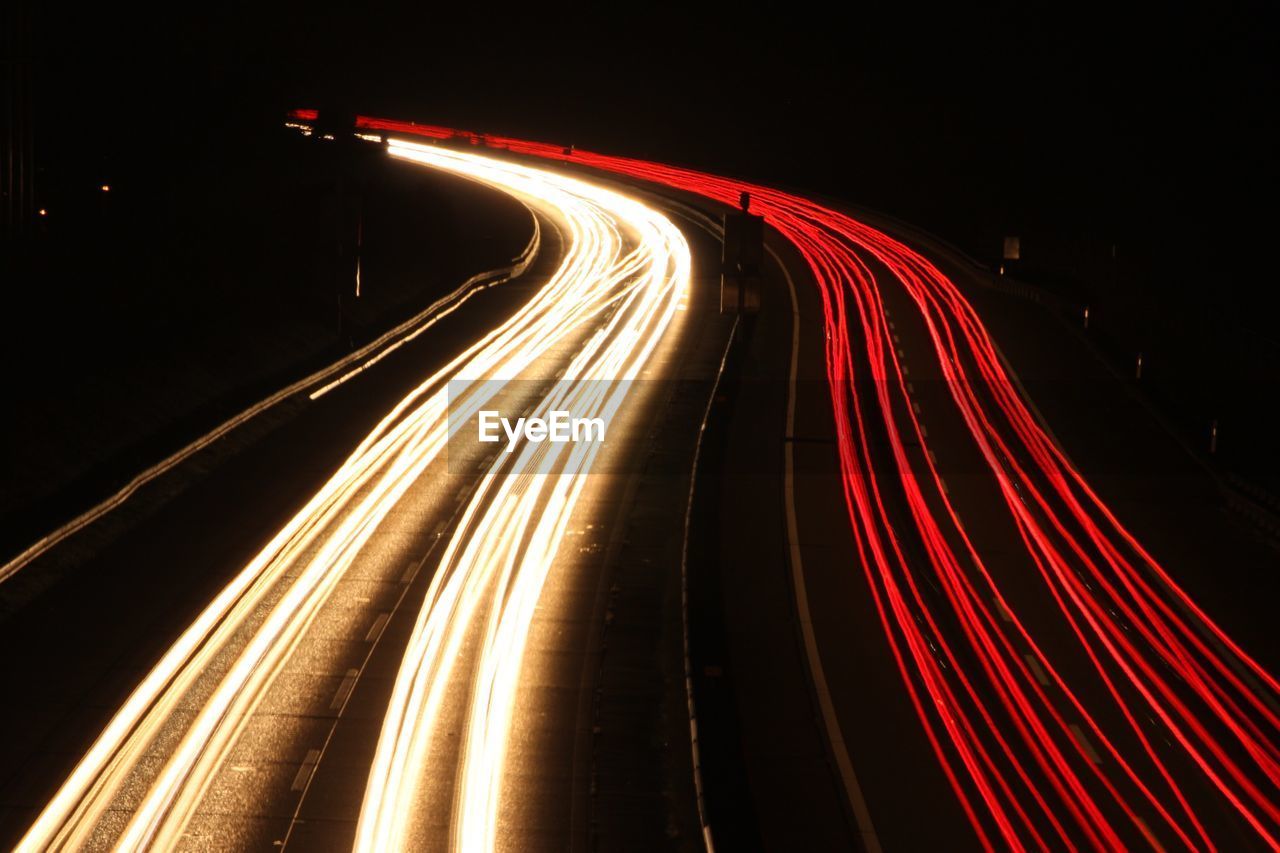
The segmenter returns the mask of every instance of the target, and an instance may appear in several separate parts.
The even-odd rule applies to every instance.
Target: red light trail
[[[1188,774],[1196,776],[1268,846],[1280,849],[1280,683],[1203,611],[1112,513],[1041,425],[1015,386],[979,316],[954,283],[919,252],[850,216],[794,194],[678,167],[427,125],[361,118],[358,127],[467,142],[590,167],[698,194],[733,207],[744,190],[752,195],[752,209],[800,252],[814,277],[823,309],[826,364],[846,501],[858,552],[893,656],[929,742],[983,846],[1118,849],[1136,841],[1215,850],[1205,807],[1185,790]],[[1025,550],[1112,707],[1089,709],[998,584],[948,494],[913,404],[881,289],[885,275],[904,288],[924,324],[951,399],[997,486]],[[889,488],[902,491],[924,563],[897,532],[887,496]],[[888,456],[873,448],[887,438]]]

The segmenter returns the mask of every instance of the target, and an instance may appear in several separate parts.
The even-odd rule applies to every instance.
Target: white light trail
[[[409,848],[419,782],[430,769],[426,760],[438,732],[441,704],[457,655],[481,608],[488,606],[471,692],[452,843],[461,851],[494,849],[502,772],[525,644],[534,609],[571,514],[599,448],[597,443],[561,444],[524,442],[509,471],[491,470],[475,494],[441,562],[419,617],[398,675],[369,780],[357,835],[357,849],[375,851]],[[637,248],[620,263],[602,263],[595,273],[598,284],[593,299],[613,312],[583,347],[540,411],[568,410],[581,417],[601,417],[608,422],[668,328],[687,295],[691,261],[684,237],[663,215],[633,200],[589,185],[576,185],[573,191],[590,200],[600,215],[578,219],[593,230],[577,236],[579,242],[614,246],[601,257],[619,254],[621,237],[613,223],[624,222],[638,239]]]
[[[421,384],[389,413],[312,499],[214,599],[133,692],[23,838],[19,850],[112,845],[125,850],[174,847],[250,717],[331,594],[386,515],[447,445],[449,416],[469,421],[505,384],[566,345],[577,347],[563,381],[538,406],[541,413],[560,408],[607,419],[620,406],[628,388],[624,381],[637,375],[688,293],[689,252],[681,234],[664,217],[632,199],[575,179],[474,154],[391,141],[390,154],[484,182],[511,193],[560,223],[565,235],[565,259],[550,280],[519,311]],[[525,446],[515,456],[525,473],[485,476],[437,570],[401,671],[365,799],[359,837],[380,848],[401,839],[407,813],[388,804],[405,803],[423,770],[421,748],[433,735],[431,712],[468,621],[490,605],[473,700],[457,834],[465,847],[491,846],[503,750],[529,617],[598,444]],[[141,778],[148,788],[120,835],[102,819]],[[164,733],[177,744],[156,770],[153,751]],[[177,712],[198,691],[202,698],[194,717]],[[218,680],[212,690],[196,688],[210,678]]]

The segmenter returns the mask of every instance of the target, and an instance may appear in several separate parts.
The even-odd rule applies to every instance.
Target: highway
[[[663,214],[629,197],[584,182],[480,155],[393,142],[390,155],[459,174],[518,196],[557,232],[564,260],[520,309],[423,380],[384,417],[308,502],[214,598],[141,680],[25,833],[18,849],[246,845],[271,842],[257,832],[268,796],[291,798],[300,812],[313,777],[318,778],[338,722],[309,714],[319,699],[339,719],[393,614],[417,614],[397,653],[399,665],[378,716],[380,733],[360,779],[368,778],[354,838],[363,847],[412,846],[433,832],[463,848],[492,848],[499,839],[501,807],[512,808],[505,788],[510,731],[522,722],[516,700],[535,610],[554,567],[575,562],[562,545],[600,525],[586,520],[619,477],[592,479],[597,455],[628,447],[640,399],[656,397],[636,382],[670,366],[689,301],[691,254],[685,237]],[[519,442],[509,454],[467,439],[477,411],[490,405],[512,414],[545,415],[562,409],[609,424],[607,443]],[[350,369],[312,393],[317,400],[362,376],[371,363]],[[300,743],[315,743],[298,762],[280,760]],[[297,821],[289,821],[273,841],[288,845]]]
[[[853,539],[845,570],[863,574],[882,633],[919,728],[978,846],[1019,848],[1277,846],[1280,821],[1280,738],[1276,678],[1186,592],[1161,559],[1143,545],[1093,488],[1042,422],[966,296],[934,263],[898,239],[839,210],[788,193],[669,166],[486,136],[485,144],[656,182],[732,206],[746,190],[756,211],[798,252],[819,300],[824,364],[845,510]],[[879,846],[852,764],[836,758],[858,832],[866,846]],[[830,743],[843,750],[844,735],[834,702],[819,702]],[[823,671],[821,657],[841,658],[812,644],[810,672]],[[967,473],[963,491],[948,486],[948,469]],[[958,447],[968,456],[944,464],[938,460]]]
[[[17,848],[584,849],[736,849],[1280,849],[1280,663],[1263,602],[1214,590],[1217,561],[1242,565],[1232,579],[1275,569],[1274,555],[1215,518],[1184,512],[1174,533],[1097,464],[1111,445],[1160,443],[1061,332],[1003,301],[951,250],[901,225],[781,190],[668,165],[447,128],[361,116],[356,128],[391,156],[480,182],[522,200],[540,222],[543,249],[528,282],[489,288],[455,318],[466,325],[344,367],[310,394],[316,407],[384,400],[294,511],[248,522],[246,559],[188,590],[200,604],[153,656],[139,650],[82,718],[102,723],[35,756],[9,741],[33,770],[8,781],[36,800],[3,804],[22,824]],[[722,356],[731,320],[714,316],[713,218],[746,194],[769,228],[763,309]],[[724,440],[707,475],[714,505],[689,517],[715,541],[714,556],[689,565],[696,642],[693,671],[679,671],[682,515],[707,389],[669,381],[721,375],[706,417],[723,417]],[[516,418],[567,411],[608,424],[606,442],[471,441],[481,410]],[[1022,380],[1049,366],[1093,382],[1116,421],[1109,441],[1083,397],[1070,404]],[[21,624],[33,637],[60,638],[69,664],[83,638],[62,628],[71,608]],[[408,391],[373,393],[390,369],[415,376]],[[695,782],[691,730],[708,747]],[[689,727],[696,695],[715,713]],[[316,115],[297,110],[291,120],[306,133]],[[114,589],[142,613],[146,597]],[[252,472],[226,492],[254,488]]]

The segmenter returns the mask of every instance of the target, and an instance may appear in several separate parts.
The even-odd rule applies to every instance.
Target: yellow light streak
[[[564,225],[566,252],[560,268],[526,305],[406,396],[371,432],[316,495],[217,596],[139,684],[20,842],[20,850],[112,845],[124,850],[174,846],[250,717],[325,603],[387,514],[446,446],[449,416],[467,421],[503,387],[556,347],[585,338],[559,385],[539,405],[610,417],[627,395],[624,380],[637,376],[688,290],[689,256],[682,236],[664,217],[632,199],[571,178],[470,153],[390,141],[390,154],[501,187]],[[416,787],[448,670],[471,620],[487,606],[488,615],[473,692],[456,837],[465,848],[492,846],[503,755],[528,620],[598,445],[541,445],[520,449],[521,471],[558,471],[501,476],[491,470],[475,494],[433,580],[400,673],[365,797],[359,844],[380,849],[402,842],[409,810],[396,811]],[[146,792],[118,837],[102,818],[119,807],[124,787],[146,783]],[[217,681],[192,718],[179,712],[202,680]],[[151,766],[162,734],[179,734],[158,771]]]
[[[396,681],[365,796],[356,841],[358,850],[393,850],[409,848],[419,782],[431,769],[425,764],[438,728],[441,706],[451,670],[481,605],[489,605],[472,687],[453,835],[456,850],[489,850],[495,848],[502,773],[523,654],[534,608],[599,445],[525,443],[510,474],[491,469],[472,499],[433,579]],[[635,201],[594,187],[577,187],[578,191],[626,225],[638,242],[628,261],[612,269],[602,264],[595,274],[604,287],[598,297],[609,302],[613,313],[579,353],[540,410],[568,410],[581,417],[603,416],[607,423],[626,397],[628,382],[638,376],[687,297],[690,275],[689,250],[680,232],[664,216]],[[620,239],[617,229],[601,219],[596,233],[573,236],[585,243],[608,244]]]

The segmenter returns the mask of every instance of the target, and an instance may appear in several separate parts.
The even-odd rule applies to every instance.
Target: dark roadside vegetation
[[[41,205],[48,211],[35,230],[11,246],[6,338],[12,353],[5,374],[7,407],[0,512],[4,554],[13,553],[37,535],[116,489],[138,471],[279,388],[308,374],[415,313],[477,272],[505,265],[528,242],[530,218],[518,202],[480,186],[386,159],[377,146],[341,147],[284,129],[282,115],[228,128],[194,115],[178,126],[141,120],[133,128],[84,126],[73,137],[54,142],[69,154],[45,173]],[[361,220],[360,297],[354,295],[356,223]]]

